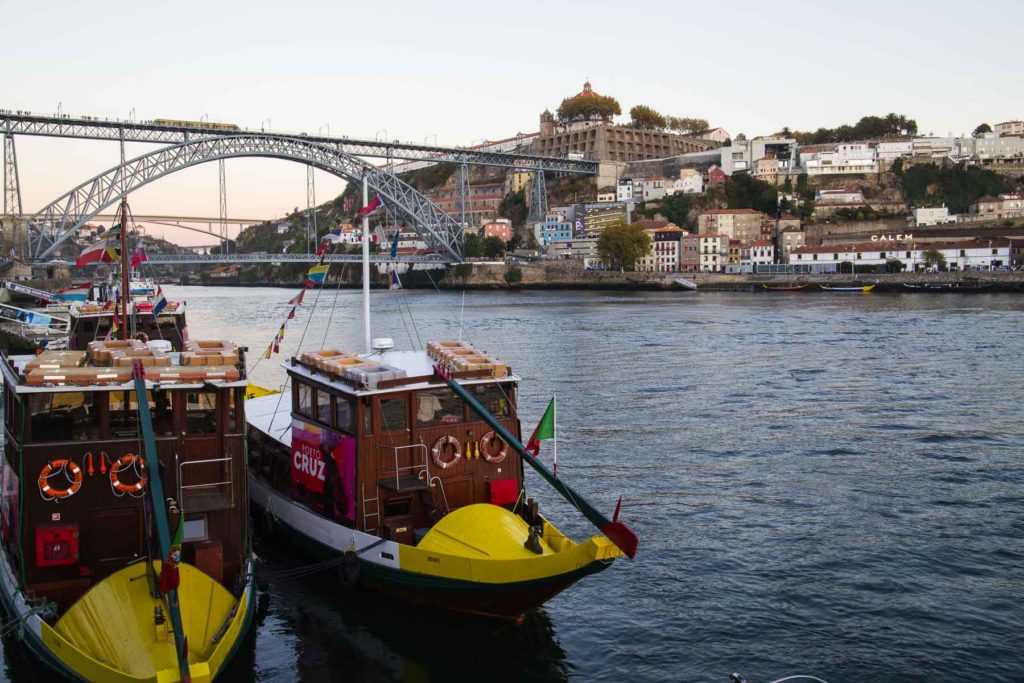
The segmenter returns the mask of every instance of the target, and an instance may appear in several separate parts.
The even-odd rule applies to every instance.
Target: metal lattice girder
[[[532,187],[530,205],[529,220],[534,221],[543,221],[548,209],[546,192],[545,175],[541,172],[533,173]]]
[[[261,135],[270,138],[293,138],[315,143],[336,146],[339,151],[354,156],[437,162],[468,163],[529,171],[538,170],[595,175],[598,170],[598,162],[592,161],[538,156],[505,152],[442,147],[395,142],[365,140],[293,133],[263,133],[220,127],[207,127],[199,123],[187,126],[77,118],[40,116],[29,114],[0,113],[0,130],[10,134],[109,140],[166,144],[182,144],[198,137],[220,137]]]
[[[183,254],[147,254],[146,265],[171,265],[194,264],[220,265],[266,263],[317,263],[322,257],[326,263],[358,263],[362,261],[362,254],[327,254],[321,257],[313,253],[291,253],[281,254],[261,253],[203,254],[181,253]],[[370,256],[370,262],[381,264],[389,263],[432,264],[443,265],[452,262],[448,256],[438,254],[416,255],[398,255],[392,258],[388,253]],[[53,260],[45,263],[51,265],[69,265],[66,261]]]
[[[29,219],[30,258],[34,261],[46,261],[56,248],[96,215],[119,200],[121,188],[127,193],[174,172],[214,160],[238,157],[265,157],[289,160],[311,165],[333,175],[352,181],[361,181],[365,175],[369,185],[391,209],[397,211],[432,249],[442,250],[455,261],[462,261],[462,228],[449,216],[416,190],[396,177],[334,147],[305,140],[255,134],[203,138],[157,150],[128,161],[80,185],[45,207]]]
[[[7,134],[3,138],[4,156],[3,185],[4,186],[3,211],[4,215],[10,215],[20,217],[22,213],[21,193],[18,172],[16,152],[13,135]]]

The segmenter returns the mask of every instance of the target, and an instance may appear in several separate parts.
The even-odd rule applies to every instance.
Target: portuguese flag
[[[554,439],[556,434],[555,423],[556,407],[555,397],[553,397],[550,402],[543,416],[534,431],[526,447],[526,451],[531,451],[535,457],[539,455],[540,445],[540,440]]]

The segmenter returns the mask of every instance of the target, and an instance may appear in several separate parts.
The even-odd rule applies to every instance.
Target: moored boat
[[[801,291],[807,289],[808,284],[804,283],[791,283],[793,284],[775,285],[763,284],[762,286],[765,290],[770,291],[784,292],[793,291]]]
[[[48,351],[38,356],[3,356],[6,453],[0,465],[0,596],[11,619],[20,622],[23,642],[46,665],[69,679],[95,681],[210,681],[221,671],[248,633],[254,611],[253,565],[244,472],[244,353],[215,366],[196,347],[182,353],[162,353],[134,340],[94,342],[87,351]],[[171,542],[170,531],[176,529],[182,534]]]
[[[820,288],[825,291],[844,293],[870,293],[876,286],[876,284],[869,284],[865,285],[836,286],[824,285],[820,285]]]

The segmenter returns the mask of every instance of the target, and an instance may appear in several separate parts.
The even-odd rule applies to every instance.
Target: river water
[[[1024,681],[1024,429],[1020,412],[1024,383],[1024,297],[1010,294],[745,294],[528,292],[404,292],[374,292],[374,334],[394,337],[398,349],[451,338],[461,337],[500,357],[522,376],[520,412],[527,432],[558,392],[559,474],[608,514],[623,493],[623,517],[641,537],[639,555],[578,583],[516,628],[415,610],[361,591],[343,592],[324,577],[271,586],[261,595],[255,639],[227,679],[265,681],[726,681],[735,670],[760,683],[794,673],[812,673],[828,681]],[[283,322],[295,291],[280,289],[166,287],[169,298],[187,300],[192,337],[229,338],[249,346],[252,365]],[[301,347],[362,347],[360,294],[325,290],[312,317],[313,291],[288,326],[281,356],[259,362],[251,376],[262,385],[279,386],[285,377],[279,359]],[[528,487],[554,522],[579,539],[590,533],[587,523],[528,470]],[[9,640],[5,645],[8,679],[22,682],[34,676]],[[256,546],[272,569],[304,561],[285,548]]]

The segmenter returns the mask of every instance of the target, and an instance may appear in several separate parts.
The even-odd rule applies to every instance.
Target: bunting
[[[307,274],[304,284],[305,288],[311,288],[324,282],[329,266],[324,264],[319,264],[310,268]]]
[[[110,263],[120,260],[120,248],[106,240],[101,240],[84,249],[76,259],[75,264],[78,268],[92,263]]]

